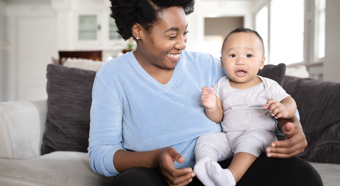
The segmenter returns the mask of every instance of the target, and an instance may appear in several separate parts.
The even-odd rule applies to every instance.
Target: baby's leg
[[[211,162],[206,163],[206,167],[207,169],[208,175],[214,182],[217,186],[222,185],[235,185],[242,177],[251,165],[262,152],[264,152],[265,148],[270,145],[271,141],[276,141],[276,136],[272,132],[257,130],[248,130],[250,131],[245,131],[242,135],[235,140],[229,139],[234,142],[236,147],[235,154],[231,164],[228,169],[222,169],[219,164]]]
[[[195,149],[195,155],[196,163],[194,167],[194,171],[199,179],[204,185],[211,186],[216,185],[211,180],[207,174],[206,167],[206,163],[212,161],[216,162],[219,161],[226,159],[232,156],[231,150],[229,146],[229,142],[227,140],[226,134],[221,132],[222,133],[211,133],[200,136],[197,141]]]
[[[236,154],[235,155],[229,167],[228,168],[231,172],[236,182],[238,182],[246,172],[252,164],[257,158],[258,157],[251,154],[243,152],[240,152]]]
[[[242,152],[235,154],[235,155],[228,169],[222,169],[220,165],[218,163],[214,162],[208,162],[206,163],[206,167],[208,174],[208,175],[215,184],[215,185],[220,186],[235,186],[236,184],[241,178],[256,159],[258,157],[247,153]]]

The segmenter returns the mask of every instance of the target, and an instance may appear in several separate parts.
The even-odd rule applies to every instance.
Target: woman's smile
[[[173,53],[168,53],[166,56],[170,59],[175,62],[178,62],[179,61],[181,57],[180,58],[180,53],[175,54]]]

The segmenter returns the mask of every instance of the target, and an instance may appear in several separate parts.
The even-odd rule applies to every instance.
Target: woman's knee
[[[252,184],[256,185],[269,186],[273,185],[280,186],[284,186],[288,185],[293,186],[299,186],[303,185],[314,186],[323,186],[322,181],[320,176],[316,170],[307,162],[299,158],[295,157],[287,159],[275,158],[268,158],[265,154],[261,154],[253,164],[248,170],[242,179],[238,183],[239,186]]]

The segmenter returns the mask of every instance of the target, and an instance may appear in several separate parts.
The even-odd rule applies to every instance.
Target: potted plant
[[[128,45],[126,49],[123,49],[122,53],[123,51],[123,54],[127,52],[129,52],[133,50],[134,42],[134,41],[133,37],[130,37],[129,40]]]

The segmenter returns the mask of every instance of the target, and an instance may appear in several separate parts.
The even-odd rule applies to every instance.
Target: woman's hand
[[[278,125],[282,132],[285,136],[287,140],[273,142],[271,146],[266,148],[266,152],[268,157],[285,158],[290,158],[297,155],[303,152],[307,146],[307,141],[304,134],[300,121],[294,116],[291,120],[286,119],[282,119],[282,118],[278,120]]]
[[[184,159],[174,148],[170,147],[165,147],[167,148],[162,149],[161,148],[157,158],[159,167],[160,168],[165,179],[170,186],[184,186],[190,183],[195,175],[191,168],[175,169],[174,165],[174,161],[176,161],[179,163],[183,163]]]

